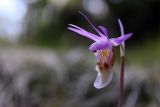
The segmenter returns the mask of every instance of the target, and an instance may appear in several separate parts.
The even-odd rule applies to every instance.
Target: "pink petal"
[[[86,15],[80,11],[79,12],[88,22],[95,30],[101,37],[105,37],[104,36],[92,23]]]
[[[102,50],[107,48],[111,48],[112,47],[112,43],[111,45],[110,41],[104,40],[100,40],[102,41],[97,41],[91,44],[89,48],[89,50],[92,50],[90,51],[95,52],[97,50]]]
[[[121,35],[124,35],[124,28],[122,23],[120,19],[118,19],[119,25],[120,27]]]
[[[102,31],[106,38],[107,37],[108,39],[108,30],[103,26],[99,26],[99,29]]]
[[[130,34],[123,35],[117,38],[114,38],[110,39],[110,42],[115,46],[121,45],[123,42],[131,37],[133,33],[128,33]]]
[[[75,25],[70,25],[73,27],[68,27],[68,29],[79,34],[84,36],[95,41],[97,41],[101,38],[97,36],[96,35],[86,31],[83,29]],[[74,29],[74,27],[75,27],[75,28]]]

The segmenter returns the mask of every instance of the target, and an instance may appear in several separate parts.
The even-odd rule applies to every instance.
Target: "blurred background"
[[[130,39],[126,41],[126,59],[125,82],[125,88],[124,107],[159,107],[160,103],[160,56],[160,0],[1,0],[0,5],[0,107],[79,107],[117,107],[117,101],[120,67],[119,48],[115,47],[116,53],[116,62],[113,68],[114,76],[113,81],[106,87],[100,90],[94,89],[93,84],[97,74],[95,70],[96,60],[93,54],[88,50],[88,46],[93,42],[66,29],[68,25],[70,23],[80,26],[88,31],[93,32],[94,31],[84,18],[78,13],[79,10],[85,13],[91,20],[91,21],[97,25],[104,25],[109,31],[109,37],[117,37],[120,33],[117,18],[121,19],[124,25],[125,31],[127,33],[133,32],[134,34]]]

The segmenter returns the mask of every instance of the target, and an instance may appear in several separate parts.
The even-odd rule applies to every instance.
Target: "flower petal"
[[[99,28],[105,36],[106,37],[108,38],[108,30],[103,26],[99,26]]]
[[[98,50],[102,50],[108,48],[110,48],[108,49],[112,48],[112,43],[111,45],[110,41],[105,41],[107,40],[103,41],[102,40],[100,41],[94,42],[94,43],[90,45],[89,50],[93,52],[97,51]]]
[[[126,34],[121,36],[117,38],[114,38],[110,39],[110,42],[115,46],[121,45],[124,41],[131,37],[133,33],[128,33],[130,34]]]
[[[101,38],[97,36],[96,35],[86,31],[86,30],[83,29],[75,25],[69,24],[71,27],[68,27],[68,29],[79,34],[84,36],[95,41],[97,41]]]
[[[71,27],[81,30],[85,30],[80,27],[72,24],[68,24],[69,26],[73,26]]]
[[[99,89],[103,88],[108,85],[111,81],[113,77],[113,73],[111,72],[107,72],[109,71],[103,72],[101,73],[98,68],[97,66],[96,69],[98,73],[98,74],[94,83],[94,87],[97,89]]]
[[[121,35],[124,35],[124,28],[122,23],[120,19],[118,19],[118,22],[120,27]]]
[[[88,22],[94,29],[101,37],[105,37],[106,36],[102,34],[92,23],[86,15],[80,11],[79,12]]]

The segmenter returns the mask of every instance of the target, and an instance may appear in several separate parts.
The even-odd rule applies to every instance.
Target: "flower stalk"
[[[125,43],[123,42],[120,46],[120,50],[121,64],[120,78],[119,89],[118,103],[118,107],[122,107],[123,103],[123,95],[124,91],[123,93],[124,89],[124,75],[125,61]],[[122,23],[120,19],[118,19],[118,23],[119,21],[121,35],[124,35],[124,29]]]
[[[123,98],[124,84],[124,74],[125,60],[125,50],[123,45],[120,46],[121,62],[121,66],[120,79],[119,90],[118,103],[118,107],[122,107],[123,103]]]

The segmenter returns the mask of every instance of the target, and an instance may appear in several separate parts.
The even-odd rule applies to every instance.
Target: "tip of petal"
[[[121,35],[124,35],[124,28],[122,23],[120,19],[118,17],[118,22],[120,27]]]
[[[79,10],[78,12],[81,14],[85,14]]]
[[[127,34],[131,37],[133,34],[134,33],[131,33]]]

